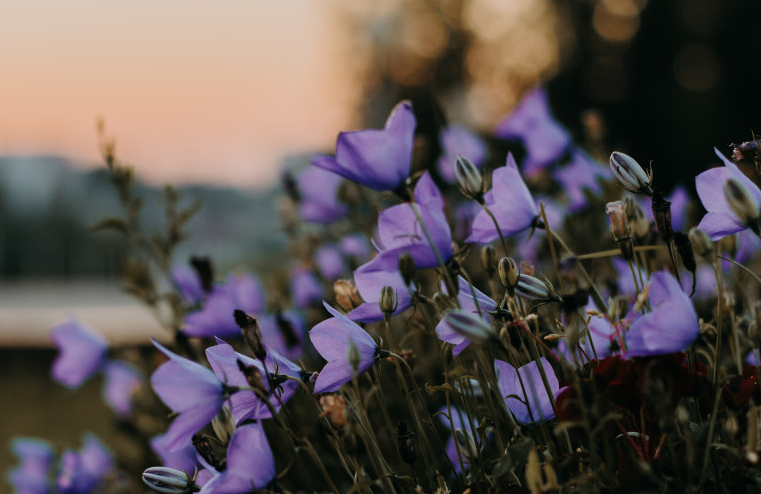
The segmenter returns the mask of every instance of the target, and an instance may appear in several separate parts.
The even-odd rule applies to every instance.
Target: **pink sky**
[[[154,182],[201,182],[238,185],[243,187],[267,185],[277,179],[279,159],[286,155],[332,148],[337,133],[349,125],[357,85],[347,77],[348,68],[340,65],[337,26],[324,2],[308,0],[268,1],[247,0],[201,1],[131,0],[127,1],[77,0],[66,2],[50,0],[29,0],[0,3],[0,155],[59,154],[85,166],[99,163],[95,127],[96,119],[104,117],[110,134],[116,136],[120,158],[136,164],[139,176]]]

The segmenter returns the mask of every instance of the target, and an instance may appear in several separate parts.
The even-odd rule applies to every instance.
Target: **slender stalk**
[[[740,263],[739,263],[732,259],[719,255],[717,257],[722,260],[728,261],[748,274],[756,281],[761,285],[761,278],[750,270],[750,269]]]

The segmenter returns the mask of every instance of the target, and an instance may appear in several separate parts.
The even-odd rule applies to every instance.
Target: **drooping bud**
[[[408,430],[406,422],[402,421],[398,423],[397,430],[397,438],[400,455],[404,462],[412,466],[415,461],[416,453],[414,443],[415,433]]]
[[[203,290],[207,293],[211,292],[212,288],[213,288],[214,276],[213,264],[210,258],[205,256],[192,256],[190,259],[190,265],[196,272],[199,277]]]
[[[217,437],[221,443],[226,445],[235,430],[235,421],[230,410],[227,406],[222,406],[219,412],[212,420],[212,427]]]
[[[635,193],[642,193],[651,196],[653,192],[651,184],[651,178],[633,158],[623,153],[617,152],[613,152],[610,157],[610,166],[615,176],[623,187],[628,190]]]
[[[546,279],[542,280],[522,273],[519,275],[518,282],[516,286],[516,292],[520,295],[533,301],[540,303],[547,303],[551,301],[562,303],[563,299],[554,292],[554,288],[550,282]]]
[[[759,205],[755,202],[747,188],[739,181],[733,178],[729,178],[724,185],[724,193],[730,207],[740,220],[744,224],[750,228],[754,233],[759,234]]]
[[[631,230],[635,238],[640,240],[646,238],[650,233],[650,224],[646,217],[640,205],[635,201],[633,196],[627,194],[622,200],[624,208]]]
[[[617,201],[606,204],[606,212],[609,216],[609,228],[612,235],[617,244],[624,259],[629,260],[633,259],[634,255],[633,245],[631,241],[631,237],[629,233],[629,226],[626,215],[624,205],[622,201]]]
[[[266,354],[266,349],[264,346],[261,333],[256,318],[236,309],[234,315],[236,323],[240,328],[245,339],[255,357],[261,361],[264,361]]]
[[[357,307],[363,303],[361,297],[355,284],[353,281],[345,279],[340,279],[335,281],[333,287],[336,298],[336,302],[344,309],[348,312],[349,311]]]
[[[696,227],[690,229],[688,234],[689,240],[692,245],[694,252],[711,261],[715,252],[713,243],[706,233]]]
[[[322,416],[327,417],[334,426],[340,429],[344,427],[347,423],[346,404],[344,397],[337,394],[322,394],[319,399],[319,403],[322,409]]]
[[[412,282],[412,278],[416,272],[416,268],[414,260],[409,254],[405,252],[399,256],[398,263],[399,271],[402,277],[405,284],[408,285]]]
[[[478,201],[479,203],[483,203],[483,179],[481,173],[473,163],[468,159],[462,156],[458,156],[454,165],[457,184],[458,188],[465,197]]]
[[[445,320],[453,330],[473,343],[485,343],[497,336],[491,325],[487,323],[476,314],[460,309],[455,309],[446,314]]]
[[[379,299],[379,310],[383,313],[385,317],[389,317],[396,311],[398,304],[396,292],[393,287],[386,285],[381,289],[381,293]]]
[[[167,467],[150,467],[143,472],[142,479],[147,486],[156,491],[165,494],[187,494],[197,490],[194,479],[187,474],[185,472]]]
[[[656,226],[664,242],[668,243],[673,239],[674,233],[671,218],[670,201],[664,199],[662,193],[656,188],[654,191],[652,199],[652,211]]]
[[[480,259],[482,268],[489,278],[492,278],[495,272],[497,263],[497,256],[496,251],[493,246],[489,245],[485,245],[482,249]]]
[[[514,296],[514,291],[517,285],[519,278],[519,269],[513,258],[509,257],[503,257],[499,262],[497,271],[499,276],[500,282],[507,291],[510,297]]]

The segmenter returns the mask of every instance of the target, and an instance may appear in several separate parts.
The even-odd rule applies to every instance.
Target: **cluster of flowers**
[[[163,493],[241,494],[289,482],[279,475],[268,437],[273,426],[289,432],[287,402],[302,392],[322,410],[326,436],[347,475],[341,480],[327,470],[311,442],[298,434],[288,435],[294,449],[308,451],[329,490],[352,487],[360,492],[411,490],[419,483],[426,492],[446,492],[445,480],[466,487],[539,491],[589,482],[606,489],[622,485],[631,473],[630,460],[660,461],[665,447],[672,462],[686,443],[674,438],[666,416],[687,415],[682,422],[714,421],[699,451],[709,458],[719,402],[706,412],[703,400],[716,389],[726,410],[748,410],[758,393],[756,375],[738,368],[737,382],[722,381],[720,366],[758,348],[752,337],[740,337],[730,314],[724,294],[724,272],[750,260],[760,245],[761,190],[717,150],[724,166],[701,173],[695,183],[707,215],[686,234],[688,195],[677,188],[667,200],[635,159],[615,151],[605,168],[572,143],[569,133],[552,118],[543,89],[535,89],[496,130],[496,137],[519,142],[525,151],[520,169],[513,154],[484,177],[489,148],[479,136],[458,125],[444,129],[439,137],[443,150],[434,171],[413,172],[416,118],[409,101],[394,107],[383,129],[340,133],[333,156],[319,156],[295,181],[292,195],[304,222],[321,225],[336,239],[310,251],[311,261],[292,270],[290,292],[293,309],[268,312],[264,289],[256,277],[242,273],[215,285],[201,270],[178,266],[173,272],[173,284],[190,310],[175,338],[185,357],[154,341],[153,345],[167,359],[150,376],[150,386],[175,417],[166,431],[149,442],[163,466],[146,469],[143,481]],[[106,375],[105,398],[118,415],[130,416],[130,397],[143,378],[130,364],[106,359],[106,340],[77,321],[57,327],[52,334],[60,351],[52,375],[72,388],[100,369]],[[559,235],[566,220],[580,214],[602,219],[599,196],[610,194],[612,179],[629,192],[622,200],[607,203],[610,231],[618,248],[577,256]],[[377,371],[392,362],[408,409],[391,413],[412,420],[414,428],[397,424],[398,453],[382,451],[366,408],[373,394],[381,394],[391,378]],[[13,448],[22,461],[9,478],[19,492],[48,493],[52,453],[47,446],[20,438]],[[112,463],[104,458],[90,462],[88,442],[81,454],[65,453],[57,477],[57,492],[92,493]],[[364,202],[367,209],[396,200],[379,212],[369,242],[360,232],[369,230],[365,217],[348,230],[334,228],[357,211],[340,200],[352,183],[386,194]],[[677,464],[650,475],[646,482],[703,486],[705,474],[691,479]],[[614,282],[599,288],[601,276],[590,276],[581,261],[613,258]],[[355,425],[367,448],[362,453],[352,452],[340,430]],[[400,335],[406,346],[417,332],[431,348],[394,346]],[[713,333],[699,318],[700,303],[705,303],[709,320],[717,307]],[[439,185],[455,185],[467,202],[448,198]],[[419,373],[438,378],[425,400]],[[560,289],[535,271],[537,264],[556,274]],[[540,188],[547,177],[556,185],[535,196],[524,179]],[[317,314],[321,302],[330,317],[311,325],[309,312]],[[397,459],[411,466],[412,478],[401,476]],[[315,351],[328,363],[314,373]],[[712,243],[735,233],[732,247]],[[654,402],[655,387],[672,397]],[[359,379],[370,374],[363,397]],[[333,284],[333,295],[325,295],[325,282]],[[745,450],[751,463],[756,444]],[[450,440],[443,446],[442,425]],[[205,359],[192,353],[203,347]],[[695,253],[706,259],[699,267]],[[659,370],[668,378],[654,380]],[[546,423],[557,422],[554,434]]]

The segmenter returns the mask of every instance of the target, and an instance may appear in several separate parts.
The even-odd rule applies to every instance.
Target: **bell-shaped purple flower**
[[[230,345],[218,339],[218,344],[206,349],[207,358],[214,372],[220,380],[230,387],[250,388],[247,378],[240,369],[239,362],[248,367],[254,367],[261,375],[262,383],[269,394],[270,402],[277,411],[291,398],[299,385],[294,381],[288,380],[281,383],[275,383],[277,375],[300,377],[301,370],[297,365],[271,349],[267,349],[266,369],[262,362],[236,352]],[[265,403],[250,389],[242,389],[229,396],[230,410],[237,424],[247,419],[258,419],[271,417],[271,413]]]
[[[261,422],[254,424],[248,424],[238,427],[233,434],[228,445],[226,460],[226,469],[222,472],[215,475],[204,485],[199,494],[235,494],[251,492],[264,488],[275,476],[275,464],[273,455]]]
[[[333,281],[341,277],[345,271],[345,262],[338,247],[331,244],[324,244],[317,249],[314,256],[314,261],[319,271],[325,279]]]
[[[512,154],[508,154],[505,166],[494,170],[492,178],[493,187],[484,197],[485,203],[496,219],[503,236],[510,236],[532,227],[539,213],[534,200],[530,192],[522,179]],[[482,209],[473,221],[471,233],[466,242],[488,243],[499,238],[499,233],[492,219],[486,211]]]
[[[320,372],[315,383],[315,394],[337,391],[342,385],[352,379],[355,374],[361,374],[367,370],[374,364],[380,353],[378,346],[369,334],[346,316],[340,313],[324,302],[324,306],[333,317],[323,321],[313,327],[309,334],[313,345],[324,359],[329,361]],[[358,354],[357,362],[350,362],[349,353],[354,348]]]
[[[449,439],[445,447],[445,452],[455,468],[456,473],[461,473],[460,458],[465,467],[469,466],[471,462],[475,460],[473,457],[476,453],[475,449],[479,448],[479,441],[473,437],[472,432],[478,430],[479,424],[475,418],[468,425],[468,419],[466,414],[461,410],[452,407],[448,409],[444,407],[437,414],[438,418],[447,428],[454,427],[454,433]],[[451,411],[451,425],[448,418],[449,409]]]
[[[412,298],[398,270],[386,271],[374,260],[362,266],[355,271],[354,276],[355,284],[361,296],[365,303],[354,309],[347,315],[350,319],[364,323],[370,323],[383,320],[384,315],[380,308],[379,303],[381,292],[384,286],[391,286],[396,294],[397,307],[393,315],[401,313],[412,305]]]
[[[300,195],[299,211],[302,219],[307,222],[327,224],[337,220],[345,216],[348,210],[347,206],[339,202],[337,197],[338,189],[343,180],[340,176],[320,168],[310,167],[300,173],[297,180],[297,185]]]
[[[219,411],[225,399],[225,391],[222,383],[211,370],[197,363],[173,353],[154,340],[153,345],[170,359],[161,365],[151,376],[152,387],[161,400],[173,411],[179,415],[171,424],[164,438],[167,449],[173,451],[187,446],[194,434],[212,420]]]
[[[202,309],[187,315],[183,331],[186,335],[196,337],[228,337],[240,335],[240,330],[233,316],[233,312],[237,309],[254,314],[261,312],[264,308],[264,292],[257,278],[248,274],[231,275],[223,285],[215,286],[209,295]]]
[[[108,448],[93,435],[87,434],[82,449],[78,452],[71,450],[65,451],[61,459],[61,468],[56,481],[59,494],[89,494],[93,492],[114,467],[113,457]]]
[[[58,382],[72,389],[77,388],[91,376],[100,369],[104,362],[108,344],[106,338],[94,329],[77,320],[72,320],[54,327],[51,331],[51,337],[59,353],[52,367],[52,376]]]
[[[290,359],[299,359],[303,354],[303,342],[306,332],[306,328],[304,319],[298,311],[288,310],[273,314],[269,314],[257,317],[257,319],[262,337],[264,342],[268,348]]]
[[[122,417],[126,417],[130,414],[132,407],[132,396],[142,382],[142,374],[138,369],[128,362],[117,360],[111,360],[104,366],[104,376],[103,397],[109,407]]]
[[[480,309],[484,322],[491,325],[491,316],[488,312],[496,310],[496,303],[488,296],[474,287],[476,298],[473,297],[469,284],[462,276],[458,277],[459,290],[457,298],[459,302],[461,309],[477,315]],[[455,356],[459,355],[471,342],[461,333],[451,326],[449,319],[445,317],[438,324],[435,330],[440,339],[454,345],[453,354]],[[443,283],[442,290],[445,290]]]
[[[649,298],[652,311],[637,319],[631,326],[625,337],[628,357],[665,354],[682,351],[696,339],[699,333],[699,327],[697,315],[693,305],[674,276],[667,272],[661,271],[652,274],[650,281]]]
[[[171,278],[177,288],[185,303],[191,306],[202,302],[206,295],[200,278],[197,271],[189,265],[183,263],[173,267],[171,271]]]
[[[495,370],[497,374],[499,389],[507,407],[513,414],[518,422],[522,424],[527,424],[544,421],[554,418],[554,413],[551,400],[544,385],[539,368],[536,361],[532,361],[516,370],[511,364],[495,359]],[[557,378],[551,365],[545,358],[540,357],[541,364],[546,374],[550,389],[554,398],[558,395],[560,390]],[[521,388],[521,380],[523,384]]]
[[[740,183],[746,189],[755,205],[757,213],[761,204],[761,190],[747,177],[741,172],[737,166],[723,155],[719,150],[715,149],[716,155],[723,161],[724,167],[713,168],[700,174],[696,178],[696,189],[703,205],[708,212],[699,223],[698,228],[704,231],[713,240],[717,240],[731,234],[747,229],[748,225],[737,215],[728,202],[724,190],[724,186],[729,179],[733,179]]]
[[[478,169],[482,166],[487,154],[487,148],[485,143],[478,135],[467,128],[459,125],[454,125],[443,129],[440,133],[440,140],[442,148],[442,154],[437,163],[437,169],[440,177],[447,182],[451,184],[455,183],[456,179],[454,169],[455,160],[460,156],[467,157]]]
[[[48,476],[53,462],[54,452],[50,443],[41,439],[24,437],[19,437],[12,440],[11,449],[20,462],[19,464],[8,472],[8,481],[13,486],[15,494],[48,494],[51,488],[50,481]]]
[[[403,185],[410,172],[416,122],[411,103],[404,100],[394,108],[389,116],[384,129],[380,130],[375,129],[340,133],[337,140],[335,158],[327,156],[312,160],[313,165],[332,172],[377,191],[392,191]]]
[[[527,156],[523,166],[524,172],[528,175],[535,173],[559,159],[566,153],[571,142],[568,132],[554,120],[550,110],[545,89],[539,86],[525,95],[509,116],[500,123],[495,130],[495,134],[500,138],[520,140],[526,149]]]
[[[581,150],[574,148],[571,154],[571,160],[566,164],[555,169],[552,174],[561,187],[568,200],[568,211],[572,213],[576,212],[587,206],[587,199],[584,193],[584,189],[596,194],[600,194],[602,190],[598,178],[608,179],[613,177],[609,168],[597,163]]]
[[[364,262],[370,254],[370,246],[366,236],[359,234],[352,234],[344,236],[340,243],[340,249],[343,254],[347,256],[352,257],[357,264]]]
[[[417,268],[436,267],[439,263],[433,247],[427,238],[413,208],[417,208],[421,219],[428,231],[434,246],[445,263],[453,254],[451,231],[444,210],[444,201],[440,191],[426,171],[417,182],[414,192],[415,203],[406,203],[390,207],[380,213],[378,223],[378,233],[381,250],[376,261],[376,267],[389,271],[397,269],[398,259],[402,253],[408,253],[413,259]]]
[[[297,267],[293,269],[291,279],[291,294],[293,299],[293,303],[296,308],[302,310],[307,308],[313,303],[322,299],[323,295],[323,289],[319,281],[313,271],[302,267]]]

